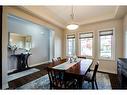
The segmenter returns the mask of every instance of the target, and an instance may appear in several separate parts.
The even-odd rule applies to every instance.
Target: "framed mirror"
[[[11,48],[20,49],[24,49],[29,51],[32,47],[32,36],[28,35],[21,34],[15,33],[9,33],[9,40],[8,47]]]

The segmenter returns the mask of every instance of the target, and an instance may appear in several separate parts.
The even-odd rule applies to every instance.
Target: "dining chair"
[[[86,59],[86,57],[84,56],[78,56],[76,57]]]
[[[47,67],[48,74],[50,82],[50,89],[74,89],[75,88],[77,84],[77,80],[73,78],[69,77],[68,78],[69,74],[64,71],[66,70],[59,70],[52,68]]]
[[[61,57],[57,57],[57,60],[61,61]]]
[[[98,89],[97,83],[96,80],[96,74],[98,69],[99,63],[100,62],[96,62],[95,65],[94,69],[91,73],[91,70],[89,73],[88,71],[86,75],[85,75],[83,80],[86,81],[91,82],[92,86],[92,89],[94,89],[94,82],[96,86],[96,89]]]
[[[52,63],[57,63],[59,60],[56,58],[52,58]]]

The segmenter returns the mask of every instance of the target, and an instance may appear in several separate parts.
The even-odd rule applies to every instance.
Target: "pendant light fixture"
[[[69,30],[76,30],[79,26],[79,25],[74,23],[74,15],[75,17],[74,12],[74,7],[72,5],[72,12],[70,16],[72,20],[72,23],[67,25],[66,28]]]

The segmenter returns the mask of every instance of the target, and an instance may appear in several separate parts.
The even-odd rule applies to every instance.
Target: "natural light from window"
[[[113,42],[112,44],[113,38],[112,40],[113,36],[113,31],[108,31],[106,32],[100,32],[100,57],[107,58],[111,58],[112,56],[112,46]]]
[[[75,36],[73,35],[67,35],[67,55],[69,56],[73,56],[75,53]]]
[[[80,36],[80,54],[84,56],[92,56],[93,40],[93,33],[81,33]]]

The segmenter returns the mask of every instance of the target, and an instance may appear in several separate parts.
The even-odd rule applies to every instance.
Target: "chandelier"
[[[75,30],[80,26],[78,24],[74,23],[74,15],[75,17],[74,13],[74,9],[72,5],[72,11],[70,15],[71,19],[72,19],[72,23],[67,25],[66,28],[69,30]]]

